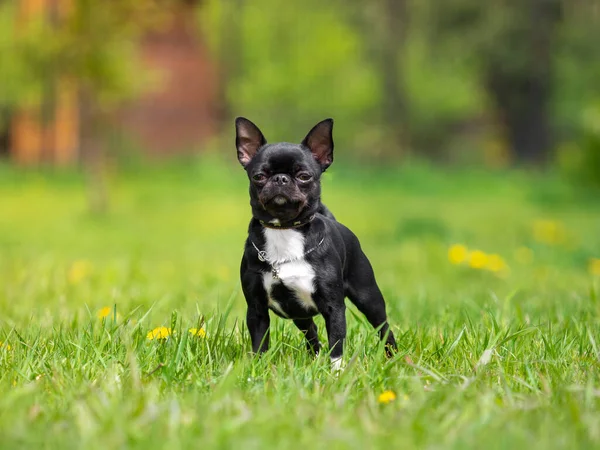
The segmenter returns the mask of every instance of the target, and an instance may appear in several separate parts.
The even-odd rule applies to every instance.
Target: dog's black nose
[[[277,185],[285,185],[290,184],[291,180],[289,176],[285,174],[277,174],[273,176],[273,183]]]

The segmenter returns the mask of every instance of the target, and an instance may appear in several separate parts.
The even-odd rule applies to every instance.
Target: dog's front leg
[[[345,305],[342,297],[341,302],[337,302],[331,305],[322,313],[325,320],[332,366],[334,372],[341,370],[342,366],[343,347],[346,336],[346,328]]]
[[[269,331],[270,321],[269,313],[267,308],[261,308],[257,305],[253,305],[248,307],[246,320],[251,339],[253,352],[261,354],[267,351],[269,347],[269,343],[270,335]]]

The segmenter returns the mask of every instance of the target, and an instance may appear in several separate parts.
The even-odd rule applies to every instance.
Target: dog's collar
[[[263,221],[264,220],[259,220],[260,224],[264,227],[274,229],[289,229],[298,228],[303,226],[313,221],[316,215],[314,214],[303,220],[294,221],[282,224],[277,221],[272,223]]]
[[[274,279],[279,279],[279,267],[284,264],[302,259],[309,254],[315,251],[323,243],[325,238],[323,237],[318,243],[317,245],[304,252],[300,258],[289,258],[281,260],[275,261],[271,261],[268,259],[266,251],[260,250],[252,240],[250,240],[251,244],[257,252],[259,261],[267,263],[270,267]]]

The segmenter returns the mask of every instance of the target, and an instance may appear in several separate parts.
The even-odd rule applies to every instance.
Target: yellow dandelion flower
[[[534,255],[533,250],[527,247],[522,246],[522,247],[517,248],[515,252],[515,258],[520,264],[527,265],[532,263],[533,261]]]
[[[108,318],[111,319],[113,318],[113,308],[109,307],[104,307],[97,311],[97,316],[100,320]],[[121,316],[118,312],[116,315],[116,319],[119,320],[121,319]]]
[[[488,256],[484,252],[479,250],[475,250],[469,254],[469,264],[471,268],[477,269],[481,269],[485,268],[488,263]]]
[[[592,258],[589,263],[589,270],[590,274],[596,276],[600,276],[600,259],[598,258]]]
[[[7,343],[2,342],[4,341],[0,341],[0,349],[3,349],[8,351],[12,350],[12,347]]]
[[[555,245],[564,242],[566,235],[566,233],[563,225],[557,221],[547,220],[538,220],[533,223],[533,236],[536,241],[550,245]]]
[[[172,334],[171,329],[163,326],[154,329],[149,332],[148,331],[147,338],[149,340],[157,340],[166,339]]]
[[[202,328],[199,329],[195,328],[190,328],[189,331],[194,337],[198,337],[203,338],[206,336],[206,333],[204,329]]]
[[[68,272],[68,276],[67,276],[69,283],[73,284],[77,284],[84,280],[91,272],[92,266],[90,262],[86,260],[78,260],[73,263]]]
[[[112,308],[108,307],[104,307],[97,311],[97,316],[99,319],[103,319],[110,316],[112,312]]]
[[[393,391],[389,390],[385,391],[379,395],[377,400],[378,402],[383,404],[387,404],[395,400],[396,400],[396,395]]]
[[[468,250],[466,246],[459,244],[455,244],[450,247],[448,251],[448,258],[451,263],[457,265],[465,262],[468,256]]]
[[[503,258],[499,255],[495,254],[488,255],[486,267],[489,270],[493,272],[500,272],[506,269],[508,267],[507,266]]]

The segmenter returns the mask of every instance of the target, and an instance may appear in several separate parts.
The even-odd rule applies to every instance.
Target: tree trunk
[[[521,47],[521,51],[515,48],[515,57],[523,58],[518,70],[500,58],[489,62],[486,74],[486,84],[496,108],[500,120],[504,126],[516,162],[526,164],[544,164],[548,159],[553,143],[549,109],[553,88],[552,40],[557,22],[560,18],[560,0],[528,0],[521,12],[529,14],[530,24],[525,30],[508,30]]]
[[[10,114],[9,110],[4,108],[0,107],[0,159],[9,157],[10,145]]]
[[[107,173],[104,136],[105,126],[105,120],[104,113],[100,111],[96,103],[92,94],[85,92],[82,96],[82,128],[81,132],[82,136],[81,159],[85,174],[88,194],[88,204],[89,212],[93,215],[104,215],[108,213],[109,205],[109,197],[107,188],[106,177]]]
[[[520,163],[531,164],[543,164],[547,158],[552,145],[548,109],[551,92],[549,80],[541,79],[530,73],[518,74],[510,74],[502,73],[502,68],[494,68],[488,75],[488,86],[500,120],[505,129],[506,135],[516,161]]]
[[[405,43],[407,34],[408,16],[407,4],[406,0],[380,0],[380,8],[382,32],[379,52],[379,69],[381,78],[383,94],[382,103],[382,120],[387,132],[388,138],[392,139],[391,146],[397,151],[402,152],[409,149],[409,127],[408,104],[405,88],[403,66]]]
[[[407,33],[408,15],[408,9],[407,0],[378,0],[374,2],[364,2],[353,0],[346,10],[347,17],[356,29],[361,38],[365,42],[367,58],[376,70],[382,93],[381,103],[378,109],[378,117],[379,125],[384,131],[383,141],[388,154],[401,152],[409,149],[409,110],[405,84],[403,79],[404,45]]]

